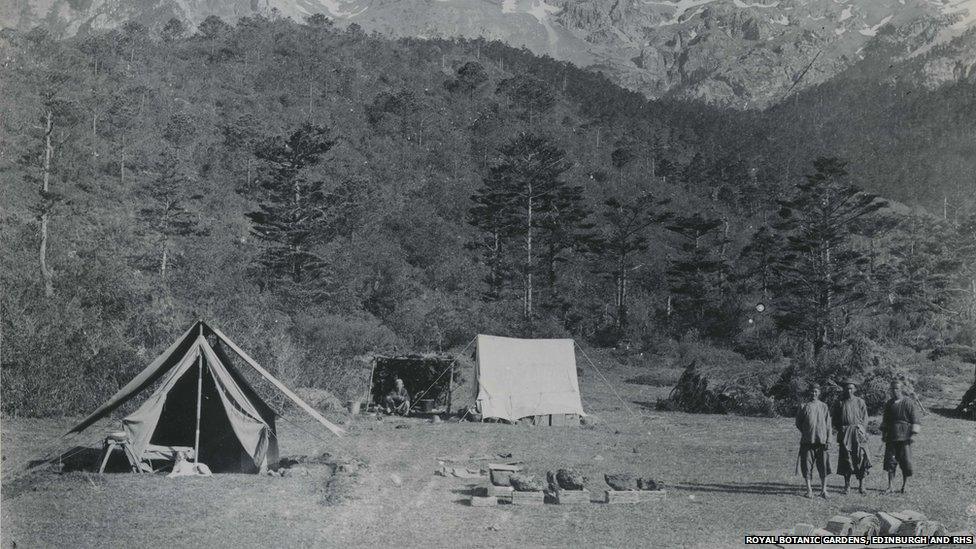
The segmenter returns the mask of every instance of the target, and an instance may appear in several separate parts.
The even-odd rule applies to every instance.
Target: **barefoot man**
[[[854,395],[856,388],[856,383],[850,379],[842,380],[843,393],[842,398],[835,402],[831,411],[833,426],[837,433],[837,440],[839,448],[837,467],[837,473],[844,477],[844,493],[849,495],[851,476],[855,476],[859,482],[858,493],[864,495],[863,481],[871,465],[867,453],[867,435],[866,426],[868,418],[867,408],[863,399]]]
[[[826,477],[830,472],[828,449],[831,426],[831,422],[829,410],[826,404],[819,400],[820,390],[818,386],[812,385],[809,391],[810,400],[799,408],[796,418],[796,427],[801,433],[798,460],[807,488],[806,497],[813,498],[811,483],[812,471],[811,461],[815,465],[821,481],[821,497],[827,499],[826,482]]]
[[[904,394],[903,386],[899,380],[893,380],[890,387],[892,397],[885,405],[881,428],[885,445],[884,470],[888,472],[888,486],[884,493],[891,493],[897,467],[901,468],[903,480],[899,493],[905,493],[907,478],[913,475],[913,471],[911,455],[912,437],[919,432],[921,411],[915,400]]]

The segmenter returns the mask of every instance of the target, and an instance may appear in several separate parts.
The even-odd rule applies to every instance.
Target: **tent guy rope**
[[[448,370],[451,370],[461,356],[465,354],[470,346],[478,339],[475,337],[458,353],[454,357],[450,363],[434,380],[430,385],[415,398],[411,400],[411,405],[407,413],[411,412],[421,398],[426,395]]]
[[[627,404],[602,372],[595,364],[586,353],[584,349],[580,345],[574,342],[576,346],[589,364],[598,374],[606,384],[613,394],[620,402],[628,412],[635,419],[639,417]]]

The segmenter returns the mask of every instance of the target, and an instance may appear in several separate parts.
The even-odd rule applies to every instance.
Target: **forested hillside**
[[[951,196],[952,215],[932,215],[861,191],[939,204],[939,170],[902,156],[910,139],[865,148],[839,138],[813,112],[831,90],[819,87],[765,113],[724,112],[698,104],[648,100],[610,84],[603,76],[493,42],[389,40],[315,16],[302,23],[254,16],[232,26],[212,17],[193,30],[174,20],[159,30],[128,23],[121,30],[61,41],[40,30],[4,33],[0,71],[2,215],[3,412],[36,415],[87,410],[119,387],[197,317],[213,322],[291,384],[351,391],[363,380],[358,356],[371,352],[445,350],[464,345],[476,332],[530,336],[570,335],[590,345],[616,348],[621,356],[661,353],[683,337],[764,361],[825,356],[854,339],[918,351],[973,342],[976,311],[976,214],[962,194]],[[972,85],[962,83],[926,93],[929,99],[972,107]],[[974,120],[970,109],[952,130],[962,136]]]

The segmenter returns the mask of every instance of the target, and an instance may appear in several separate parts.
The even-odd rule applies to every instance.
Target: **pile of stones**
[[[906,510],[898,512],[882,512],[871,513],[859,511],[846,515],[836,515],[830,518],[823,528],[801,522],[789,529],[755,532],[749,535],[770,536],[864,536],[886,535],[909,536],[937,536],[950,535],[948,529],[940,522],[928,520],[924,514],[913,510]]]
[[[496,470],[489,465],[491,484],[477,489],[470,502],[472,506],[492,506],[499,502],[528,505],[548,502],[562,505],[591,503],[590,494],[586,487],[588,480],[580,471],[572,469],[561,469],[547,472],[545,481],[516,467],[508,467]],[[662,483],[653,479],[629,474],[608,474],[603,477],[611,489],[606,492],[606,503],[637,503],[644,500],[639,494],[647,494],[648,499],[663,499]]]

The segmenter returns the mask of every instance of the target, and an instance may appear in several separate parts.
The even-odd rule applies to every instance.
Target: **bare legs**
[[[888,485],[883,494],[889,494],[893,493],[892,486],[896,475],[896,471],[888,471]],[[898,493],[902,494],[906,493],[907,476],[903,472],[902,477],[902,485],[900,490],[898,490]]]

